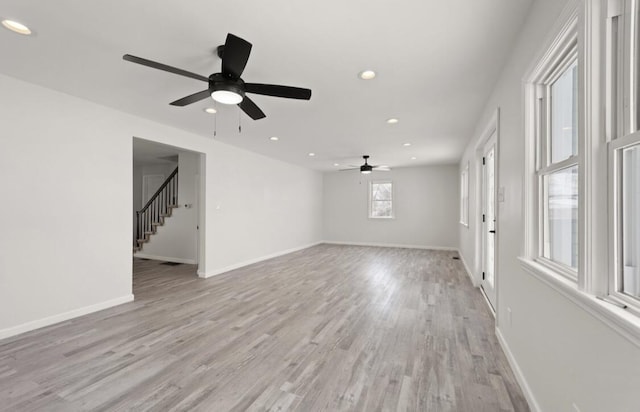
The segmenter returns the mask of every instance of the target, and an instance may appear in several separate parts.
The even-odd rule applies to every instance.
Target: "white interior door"
[[[496,213],[497,183],[496,164],[497,160],[496,145],[496,136],[495,132],[488,141],[483,150],[483,180],[482,188],[483,210],[482,228],[483,250],[483,269],[481,285],[491,305],[495,308],[496,294],[495,286],[496,280]]]

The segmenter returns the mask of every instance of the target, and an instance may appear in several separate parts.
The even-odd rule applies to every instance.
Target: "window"
[[[607,42],[607,56],[608,60],[607,83],[606,126],[607,130],[608,168],[611,189],[609,206],[614,211],[610,229],[610,237],[613,248],[610,269],[608,297],[614,301],[630,307],[640,313],[640,68],[640,36],[640,0],[617,0],[614,7],[609,7]]]
[[[460,223],[468,227],[469,205],[469,164],[467,163],[461,174],[460,189]]]
[[[640,144],[635,137],[635,144],[620,151],[622,171],[621,181],[622,187],[619,200],[622,206],[621,218],[619,224],[622,237],[622,257],[621,270],[618,290],[625,295],[640,299]]]
[[[607,325],[640,345],[640,0],[606,0],[601,3],[570,1],[562,14],[556,37],[525,77],[525,202],[524,256],[519,259],[523,268],[599,318]]]
[[[370,198],[369,207],[369,218],[393,218],[393,187],[392,182],[388,181],[383,182],[379,181],[377,182],[370,182],[369,200]]]
[[[533,122],[536,128],[535,137],[535,191],[539,194],[536,206],[537,213],[536,220],[538,246],[533,256],[537,261],[548,266],[558,273],[572,280],[577,280],[577,275],[579,256],[579,180],[580,168],[579,161],[578,86],[577,33],[575,29],[566,32],[562,47],[557,50],[547,64],[541,65],[534,83],[535,88]]]

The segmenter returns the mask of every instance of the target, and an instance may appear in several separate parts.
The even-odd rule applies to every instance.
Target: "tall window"
[[[542,191],[541,204],[542,216],[542,257],[576,270],[578,259],[578,153],[577,138],[578,134],[577,113],[577,62],[574,50],[555,70],[555,73],[544,83],[543,94],[540,98],[540,131],[539,140],[541,161],[538,173]]]
[[[469,164],[467,163],[461,174],[460,189],[460,223],[468,227],[469,205]]]
[[[394,218],[393,209],[393,185],[391,181],[377,182],[370,182],[369,200],[369,218]]]
[[[608,18],[607,55],[609,66],[607,77],[607,95],[609,100],[605,106],[607,113],[607,134],[609,157],[608,171],[612,185],[610,206],[614,212],[614,224],[611,230],[614,257],[611,270],[609,295],[615,300],[631,306],[640,312],[640,67],[640,0],[625,0],[616,2],[616,6]]]
[[[640,219],[640,0],[604,0],[596,2],[571,1],[563,12],[558,33],[527,76],[525,91],[526,160],[525,199],[525,252],[520,261],[524,269],[582,306],[586,307],[609,326],[640,344]]]
[[[540,67],[535,86],[534,109],[536,168],[536,182],[538,197],[537,208],[537,234],[538,244],[537,259],[540,263],[548,265],[559,273],[576,281],[579,256],[579,232],[578,213],[579,197],[578,188],[580,169],[579,165],[578,140],[579,133],[578,118],[578,86],[577,35],[576,31],[568,31],[565,35],[565,46],[556,50],[556,55]]]

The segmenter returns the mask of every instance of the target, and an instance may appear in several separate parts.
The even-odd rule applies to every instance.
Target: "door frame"
[[[475,175],[475,206],[476,214],[475,219],[477,223],[475,231],[475,277],[476,283],[484,297],[496,320],[496,326],[498,326],[498,317],[496,316],[499,306],[499,246],[499,216],[500,206],[498,193],[500,192],[499,180],[500,160],[500,130],[499,126],[500,114],[500,109],[496,108],[494,112],[488,121],[475,146],[475,162],[476,166]],[[495,207],[496,222],[495,223],[494,271],[494,280],[495,302],[491,303],[485,293],[482,287],[482,275],[484,264],[484,246],[482,217],[484,210],[484,171],[482,161],[485,147],[494,134],[495,134]]]
[[[133,166],[133,144],[134,140],[141,140],[164,146],[170,146],[180,151],[193,153],[198,155],[198,162],[196,174],[198,177],[197,182],[193,182],[196,191],[197,203],[196,226],[197,224],[196,235],[197,239],[196,244],[196,253],[197,275],[200,277],[205,277],[206,269],[206,217],[206,163],[207,157],[205,153],[196,148],[189,147],[178,142],[165,142],[137,136],[133,135],[131,141],[131,163]],[[131,184],[131,192],[133,192],[133,179],[129,178],[128,184]]]

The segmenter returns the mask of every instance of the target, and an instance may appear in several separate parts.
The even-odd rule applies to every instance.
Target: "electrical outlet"
[[[512,327],[512,309],[509,307],[507,307],[507,322],[509,327]]]
[[[581,412],[579,408],[576,404],[575,402],[573,403],[572,404],[573,408],[575,412]]]

